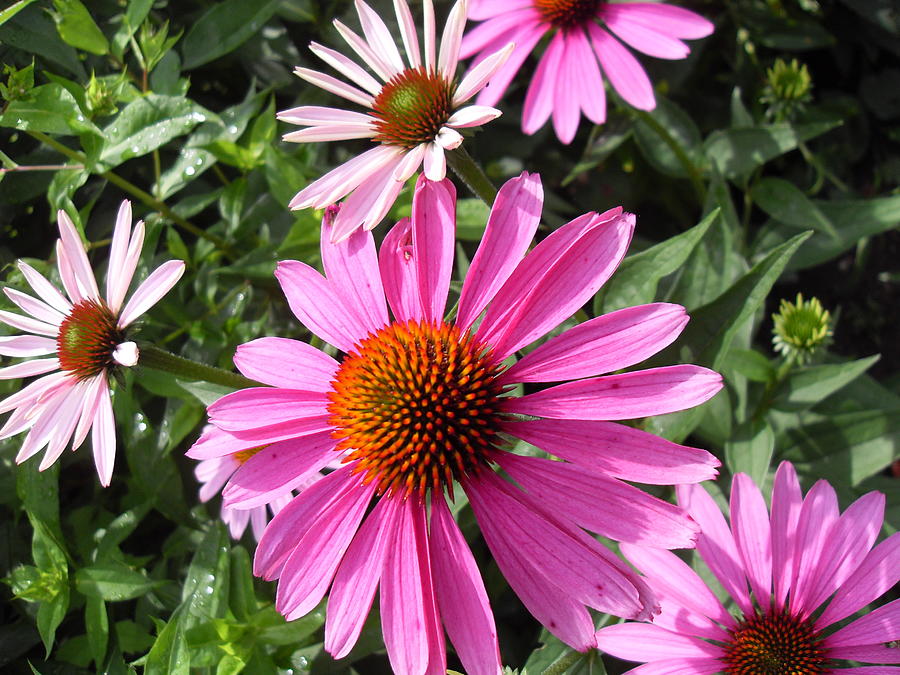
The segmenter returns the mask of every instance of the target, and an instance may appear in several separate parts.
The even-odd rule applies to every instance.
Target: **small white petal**
[[[463,141],[463,136],[458,132],[448,127],[441,127],[434,141],[446,150],[451,150],[459,147]]]
[[[116,346],[112,355],[113,360],[119,364],[126,367],[132,367],[138,363],[139,351],[136,344],[132,341],[127,341]]]

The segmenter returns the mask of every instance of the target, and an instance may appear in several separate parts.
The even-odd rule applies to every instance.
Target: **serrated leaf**
[[[196,21],[184,39],[182,46],[183,67],[189,70],[214,60],[232,51],[248,39],[274,14],[279,4],[278,0],[265,0],[261,2],[247,2],[243,0],[227,0],[214,5]]]
[[[841,364],[827,364],[807,367],[793,371],[779,388],[771,407],[781,410],[794,411],[808,408],[820,402],[861,375],[879,360],[879,354],[869,357]]]
[[[140,572],[134,570],[122,563],[110,561],[79,569],[75,574],[76,589],[85,596],[99,598],[109,601],[120,601],[127,600],[142,596],[163,582],[150,579]]]
[[[54,6],[57,12],[54,16],[59,34],[63,41],[72,46],[99,55],[106,54],[109,50],[109,45],[104,35],[80,0],[54,0]]]

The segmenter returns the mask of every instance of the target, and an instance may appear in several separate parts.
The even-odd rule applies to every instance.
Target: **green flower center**
[[[452,95],[455,87],[452,82],[440,76],[434,71],[421,67],[406,70],[389,80],[375,98],[371,115],[376,118],[375,126],[377,131],[374,141],[409,148],[433,141],[441,127],[445,125],[452,114]]]
[[[57,338],[57,354],[61,369],[72,373],[80,379],[88,379],[114,367],[113,353],[117,346],[125,341],[124,332],[117,327],[117,318],[105,303],[92,300],[84,300],[75,306],[62,323]]]

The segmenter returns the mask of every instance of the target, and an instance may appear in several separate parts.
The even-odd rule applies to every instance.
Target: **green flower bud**
[[[801,365],[809,360],[829,343],[832,333],[830,313],[824,309],[819,300],[815,298],[805,301],[799,292],[795,303],[782,299],[778,313],[774,314],[773,341],[774,349],[788,360]]]

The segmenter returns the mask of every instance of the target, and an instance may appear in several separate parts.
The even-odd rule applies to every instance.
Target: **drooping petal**
[[[772,569],[774,584],[774,604],[777,609],[782,609],[790,589],[791,573],[794,553],[793,538],[803,499],[797,475],[792,464],[788,462],[782,462],[776,471],[771,502],[771,529]]]
[[[570,95],[577,94],[581,109],[586,117],[597,124],[603,124],[606,120],[606,97],[604,83],[598,63],[585,34],[582,30],[571,31],[568,40],[568,53],[574,69],[577,85]]]
[[[633,55],[611,35],[597,25],[592,23],[588,27],[595,53],[608,80],[619,95],[628,103],[634,107],[643,110],[652,110],[656,104],[652,85],[644,69]]]
[[[522,119],[522,128],[525,133],[530,135],[535,133],[549,118],[553,110],[556,75],[560,68],[565,53],[563,32],[557,32],[551,41],[541,58],[527,90]],[[478,102],[483,104],[487,103],[479,98]]]
[[[62,314],[66,315],[71,311],[72,307],[71,303],[40,273],[23,261],[19,260],[16,264],[29,284],[42,300]]]
[[[827,646],[832,648],[857,646],[891,642],[900,639],[900,599],[890,602],[862,616],[828,637],[826,642]]]
[[[263,337],[238,346],[234,358],[234,363],[244,376],[271,386],[312,391],[325,392],[330,391],[330,384],[339,366],[338,362],[320,350],[298,340],[275,337]]]
[[[124,328],[145,313],[163,297],[168,293],[181,277],[185,268],[185,262],[178,260],[172,260],[164,263],[151,273],[146,280],[142,282],[123,308],[117,323],[118,328]]]
[[[626,17],[631,21],[638,22],[651,27],[664,34],[685,39],[699,39],[710,35],[714,29],[714,24],[698,14],[684,8],[669,4],[641,2],[633,3],[609,3],[604,5],[602,15],[605,20],[614,20],[620,15]]]
[[[289,205],[291,209],[316,208],[325,208],[344,197],[373,176],[379,173],[385,166],[395,165],[403,154],[403,150],[384,144],[379,145],[345,162],[307,186],[294,196]]]
[[[449,179],[436,183],[421,177],[417,183],[412,206],[412,234],[413,262],[415,266],[422,316],[425,321],[437,323],[442,320],[447,298],[453,266],[456,214],[456,191]]]
[[[379,253],[379,266],[387,301],[397,322],[422,319],[422,307],[419,297],[419,287],[412,242],[412,224],[410,218],[403,218],[387,232]]]
[[[769,519],[765,501],[760,490],[749,476],[743,473],[738,473],[733,477],[730,509],[732,522],[731,527],[735,543],[756,600],[764,612],[769,610],[772,580],[771,533]]]
[[[107,384],[104,379],[100,385],[100,392],[97,398],[97,406],[91,431],[91,440],[95,464],[101,485],[107,487],[110,483],[116,455],[116,438],[112,405]]]
[[[650,661],[677,658],[713,658],[723,655],[722,648],[700,639],[672,632],[651,624],[624,623],[601,628],[597,633],[597,643],[601,650],[619,658],[629,660]]]
[[[580,115],[579,96],[572,94],[585,84],[579,80],[580,67],[576,60],[578,54],[573,44],[572,36],[581,33],[577,29],[567,33],[562,42],[562,54],[560,58],[558,70],[554,75],[553,105],[552,120],[555,133],[561,142],[565,144],[571,143],[577,131]]]
[[[682,41],[641,23],[630,19],[627,13],[612,13],[604,17],[606,26],[620,39],[634,49],[650,56],[665,59],[682,59],[687,57],[691,49]]]
[[[388,163],[370,176],[352,192],[344,202],[334,221],[331,236],[332,242],[340,242],[358,228],[369,230],[373,228],[384,218],[403,186],[403,182],[398,180],[395,176],[404,158],[404,154],[395,154]]]
[[[63,397],[59,406],[52,417],[52,430],[49,434],[46,451],[38,467],[38,471],[43,471],[53,465],[62,453],[66,445],[70,439],[78,421],[85,402],[84,396],[86,388],[85,384],[81,382],[68,389]]]

